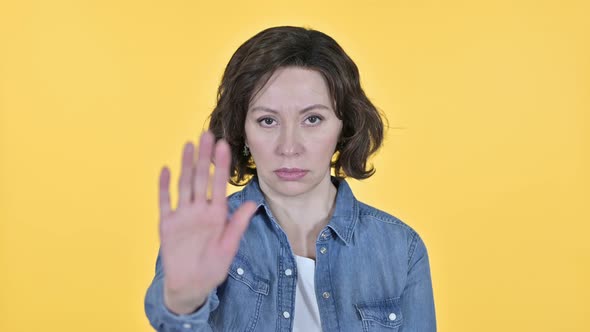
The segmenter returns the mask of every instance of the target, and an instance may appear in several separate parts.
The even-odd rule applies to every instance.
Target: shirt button
[[[285,275],[290,276],[292,275],[292,270],[290,269],[286,269],[285,271]]]
[[[396,319],[396,314],[394,313],[390,313],[388,318],[390,319],[388,320],[392,320],[392,321]]]
[[[324,298],[327,299],[330,297],[330,293],[328,292],[324,292],[323,295]]]
[[[183,326],[183,328],[188,329],[189,329],[193,326],[192,325],[188,323],[184,323]]]
[[[322,238],[325,239],[328,237],[327,232],[323,232],[321,235]]]
[[[325,247],[321,247],[320,250],[321,253],[324,254],[327,252],[327,248]]]
[[[289,312],[285,311],[283,313],[283,317],[287,319],[291,316],[290,315]]]
[[[243,275],[244,274],[244,270],[242,268],[238,268],[237,271],[238,275]]]

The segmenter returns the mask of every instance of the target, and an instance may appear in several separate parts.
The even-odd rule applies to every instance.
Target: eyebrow
[[[305,107],[306,108],[300,110],[299,113],[302,114],[313,109],[322,109],[331,110],[330,108],[324,105],[320,104],[315,104]],[[257,107],[253,107],[250,111],[254,112],[255,111],[265,111],[277,114],[278,113],[280,113],[278,111],[267,107],[261,106],[255,106]]]

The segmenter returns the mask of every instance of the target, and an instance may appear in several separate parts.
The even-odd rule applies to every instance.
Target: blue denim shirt
[[[332,182],[338,187],[334,212],[329,224],[319,233],[316,243],[315,290],[323,332],[347,331],[428,332],[436,331],[436,322],[428,254],[424,243],[414,230],[396,217],[360,202],[354,196],[347,182],[332,177]],[[263,196],[255,176],[248,185],[228,198],[230,213],[248,199],[257,202],[258,208],[242,238],[237,254],[230,266],[227,279],[210,293],[204,305],[193,314],[177,315],[168,310],[163,301],[163,271],[159,253],[156,260],[155,276],[145,295],[145,312],[151,325],[158,331],[166,332],[213,331],[291,331],[294,317],[297,270],[296,260],[286,235],[273,216]]]

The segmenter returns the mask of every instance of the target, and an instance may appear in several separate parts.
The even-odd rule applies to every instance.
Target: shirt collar
[[[358,221],[359,210],[359,206],[358,202],[354,196],[351,189],[346,180],[331,176],[332,183],[337,187],[337,191],[334,212],[330,221],[327,226],[333,230],[339,238],[343,240],[347,246],[350,245],[355,227]],[[270,209],[260,188],[257,176],[253,177],[243,190],[242,203],[248,200],[255,201],[258,210],[262,205],[269,216],[270,214]]]

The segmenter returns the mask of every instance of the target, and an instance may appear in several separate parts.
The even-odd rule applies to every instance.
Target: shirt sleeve
[[[161,262],[160,252],[158,255],[156,261],[155,276],[146,293],[144,301],[144,307],[145,313],[152,327],[159,332],[204,332],[213,331],[208,322],[210,313],[217,308],[219,301],[215,290],[211,292],[202,307],[198,310],[190,314],[182,315],[178,315],[170,311],[166,306],[164,302],[163,289],[164,274]]]
[[[402,304],[403,322],[400,332],[436,332],[436,325],[435,310],[428,254],[424,243],[418,234],[414,233],[409,249],[409,267],[407,281],[402,297],[401,306]]]

